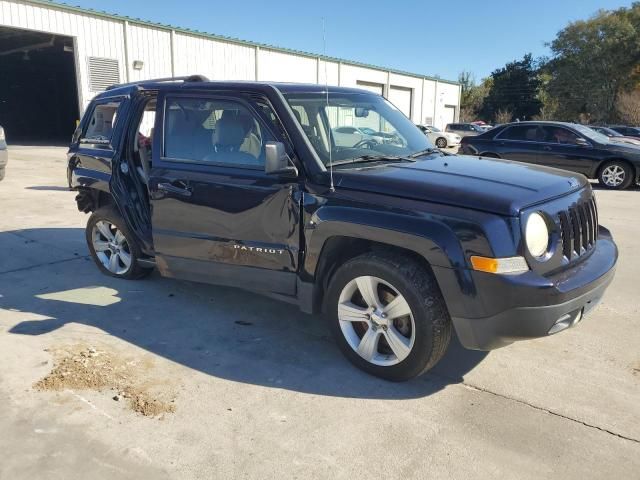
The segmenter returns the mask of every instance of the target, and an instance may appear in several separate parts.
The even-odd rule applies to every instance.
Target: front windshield
[[[575,124],[574,123],[573,127],[579,132],[586,137],[597,142],[602,143],[610,143],[609,137],[601,133],[597,132],[590,128],[583,125]]]
[[[432,127],[428,127],[430,128],[432,132],[441,132],[441,130],[435,127],[431,126]]]
[[[619,137],[623,136],[623,135],[611,129],[604,127],[595,127],[594,130],[605,135],[609,137]]]
[[[362,157],[405,157],[434,147],[425,135],[403,114],[383,97],[371,93],[333,92],[327,98],[326,91],[317,93],[290,93],[284,95],[311,144],[324,164],[328,165],[330,160],[335,163],[358,159]],[[375,136],[364,133],[370,129],[376,132]]]

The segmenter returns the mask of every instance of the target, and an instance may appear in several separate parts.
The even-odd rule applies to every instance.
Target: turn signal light
[[[530,270],[524,257],[494,258],[478,256],[471,256],[470,259],[474,270],[490,273],[500,274],[513,273],[519,273]]]

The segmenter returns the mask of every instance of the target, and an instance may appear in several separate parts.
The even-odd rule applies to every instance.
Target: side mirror
[[[588,147],[592,145],[589,142],[583,138],[579,137],[577,137],[575,141],[575,144],[578,146],[584,147]]]
[[[298,174],[297,168],[292,164],[290,159],[285,150],[284,144],[281,142],[267,142],[265,145],[265,174],[278,175],[297,176]]]

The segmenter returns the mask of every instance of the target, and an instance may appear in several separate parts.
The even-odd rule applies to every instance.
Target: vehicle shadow
[[[79,324],[93,327],[164,358],[206,374],[234,381],[319,395],[355,398],[375,398],[398,399],[428,396],[453,383],[462,382],[464,376],[486,357],[487,353],[465,350],[454,337],[445,357],[432,372],[411,381],[399,384],[384,381],[368,375],[351,366],[339,351],[320,317],[303,314],[294,306],[241,290],[163,279],[155,272],[150,278],[137,282],[115,279],[101,274],[90,258],[81,257],[0,275],[0,307],[22,318],[17,324],[2,325],[11,335],[44,335]],[[34,240],[53,238],[75,244],[85,235],[83,229],[34,229],[20,231]],[[78,342],[66,341],[62,330],[51,341],[61,345]],[[2,246],[5,233],[0,235],[0,252]],[[89,341],[96,341],[96,335],[88,335]],[[28,251],[16,253],[28,255]]]

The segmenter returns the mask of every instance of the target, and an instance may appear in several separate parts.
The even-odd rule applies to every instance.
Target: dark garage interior
[[[69,37],[4,27],[0,27],[0,125],[4,127],[8,144],[67,144],[72,136],[79,114],[73,39]]]

